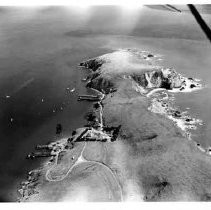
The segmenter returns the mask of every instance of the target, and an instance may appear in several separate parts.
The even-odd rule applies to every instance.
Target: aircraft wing
[[[187,5],[177,5],[167,4],[165,5],[144,5],[146,6],[153,9],[163,10],[175,12],[185,12],[190,13],[190,11]],[[211,14],[211,4],[202,4],[204,5],[196,4],[198,5],[194,5],[200,14]]]

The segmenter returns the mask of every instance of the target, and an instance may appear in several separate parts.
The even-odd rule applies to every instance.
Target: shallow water
[[[5,8],[0,11],[0,101],[0,179],[0,201],[7,201],[15,200],[17,184],[24,179],[28,171],[39,166],[41,160],[26,160],[25,156],[34,149],[36,145],[70,135],[73,129],[79,127],[85,123],[82,115],[91,107],[91,103],[77,102],[77,93],[88,93],[81,80],[87,73],[77,68],[78,63],[89,58],[101,55],[119,48],[137,48],[164,55],[161,65],[174,68],[187,76],[201,79],[206,86],[203,90],[191,93],[176,94],[176,103],[184,111],[188,106],[192,116],[203,120],[205,124],[196,132],[196,139],[206,146],[211,144],[209,136],[211,132],[211,118],[209,110],[211,106],[211,94],[209,85],[211,81],[210,67],[211,46],[193,18],[187,14],[180,14],[154,10],[148,8],[132,11],[116,7],[92,8],[88,10],[48,7],[50,8],[15,8],[11,9]],[[56,123],[60,123],[64,126],[62,136],[55,136]],[[75,92],[71,93],[66,92],[66,87],[76,88]],[[206,20],[210,21],[210,16],[206,14]]]

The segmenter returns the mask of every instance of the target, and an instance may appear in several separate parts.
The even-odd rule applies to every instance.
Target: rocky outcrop
[[[178,75],[175,71],[167,69],[160,69],[162,70],[158,70],[146,72],[139,75],[135,74],[136,75],[132,75],[132,77],[136,83],[137,82],[140,85],[145,88],[163,88],[168,90],[172,90],[174,88],[179,88],[183,85],[181,84],[185,81],[183,79],[179,78],[179,73]]]
[[[96,70],[100,70],[98,69],[103,65],[101,64],[105,63],[105,61],[100,59],[91,59],[85,62],[81,62],[79,65],[79,66],[91,69],[93,69],[91,70],[95,72]]]
[[[96,77],[95,79],[91,79],[91,81],[87,83],[86,87],[95,89],[103,93],[108,94],[116,91],[116,88],[113,82],[108,79],[100,77]]]
[[[140,71],[134,71],[132,68],[131,72],[125,72],[123,69],[120,73],[120,75],[125,74],[127,75],[127,78],[130,78],[136,82],[140,86],[146,89],[151,89],[162,88],[168,90],[181,91],[179,92],[189,91],[195,89],[200,89],[202,85],[192,78],[188,78],[180,74],[171,68],[157,67],[158,66],[153,67],[148,70],[149,66],[146,67],[140,66]],[[113,77],[106,78],[106,71],[103,65],[107,65],[114,61],[109,57],[113,55],[111,53],[103,56],[80,63],[80,65],[93,71],[88,77],[89,82],[87,83],[87,87],[96,89],[100,91],[105,91],[106,95],[111,92],[116,91],[117,87],[115,87],[115,82],[111,81],[116,77],[115,71],[113,74]],[[143,59],[145,63],[146,58],[150,59],[154,59],[155,56],[151,55],[153,54],[142,55],[142,53],[129,49],[127,50],[123,50],[124,53],[128,54],[128,58],[132,54],[140,60]],[[119,61],[124,63],[126,61]],[[113,53],[118,53],[118,51]],[[121,64],[120,67],[121,69]],[[102,73],[103,70],[103,75]]]

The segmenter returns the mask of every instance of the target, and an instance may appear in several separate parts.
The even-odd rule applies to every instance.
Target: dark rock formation
[[[98,103],[96,103],[92,106],[96,109],[100,108],[100,106],[99,101]]]
[[[115,92],[116,90],[116,89],[113,83],[108,79],[100,77],[98,77],[94,79],[87,83],[86,87],[91,88],[93,88],[102,92],[106,94],[108,94],[112,92]]]
[[[144,73],[140,75],[135,74],[131,75],[132,79],[136,82],[143,87],[147,87],[148,83],[147,78],[146,80],[146,76]]]
[[[191,83],[190,88],[193,88],[197,86],[193,84],[192,84]]]
[[[172,115],[172,116],[177,117],[178,117],[178,118],[182,116],[180,111],[176,110],[175,110]]]
[[[100,76],[100,72],[92,72],[94,73],[90,73],[87,77],[87,82],[89,79],[89,81],[93,80],[99,76]]]
[[[145,88],[151,88],[149,87],[156,88],[163,88],[169,90],[173,89],[174,88],[178,88],[182,83],[181,81],[179,85],[178,86],[179,81],[175,82],[175,79],[172,79],[171,76],[175,74],[169,74],[168,77],[165,76],[162,70],[153,70],[155,71],[150,71],[141,73],[139,74],[135,74],[131,75],[132,79],[136,82],[141,86]]]
[[[56,134],[60,134],[62,131],[62,125],[61,124],[57,124],[56,129]]]
[[[147,57],[154,57],[154,55],[150,54],[148,54]]]
[[[72,136],[76,135],[76,131],[74,131],[76,130],[72,131]]]
[[[93,70],[91,71],[96,71],[97,70],[101,67],[104,62],[103,60],[97,59],[99,60],[93,59],[91,59],[85,62],[80,63],[80,67],[81,66],[88,68]]]
[[[95,112],[88,112],[87,114],[86,112],[85,119],[88,121],[94,121],[98,118],[97,117],[94,113]]]

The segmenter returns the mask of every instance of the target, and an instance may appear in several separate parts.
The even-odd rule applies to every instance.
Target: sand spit
[[[86,80],[86,87],[96,89],[98,94],[102,94],[102,100],[93,106],[93,110],[87,117],[88,125],[73,132],[72,136],[64,141],[63,146],[59,146],[50,162],[37,171],[33,177],[29,176],[27,181],[21,188],[21,201],[56,201],[67,200],[67,194],[70,200],[79,200],[81,196],[83,201],[177,201],[183,200],[202,201],[211,201],[211,157],[202,148],[192,141],[188,141],[192,129],[196,129],[198,124],[203,123],[198,119],[194,119],[187,113],[174,106],[174,92],[188,92],[198,90],[202,88],[199,80],[186,77],[178,73],[173,69],[161,66],[161,56],[136,49],[121,49],[112,53],[103,55],[80,63],[81,67],[91,70]],[[77,197],[74,193],[81,185],[87,190],[82,196],[79,192]],[[56,179],[52,182],[45,179],[45,175],[51,169],[50,175]],[[55,148],[55,143],[51,143],[51,147]]]

